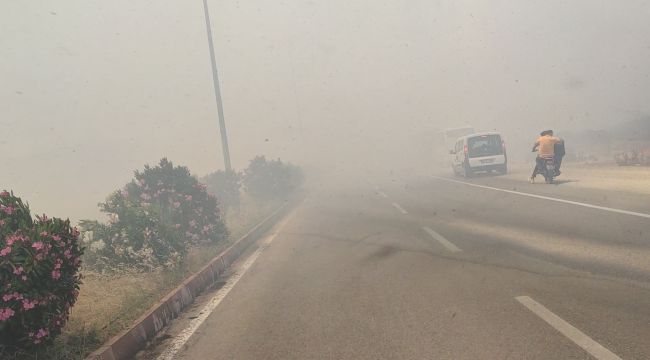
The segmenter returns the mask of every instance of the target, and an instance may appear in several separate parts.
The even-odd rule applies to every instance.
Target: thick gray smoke
[[[470,124],[480,130],[501,130],[519,152],[545,127],[568,131],[606,128],[650,114],[646,95],[650,89],[648,59],[650,55],[650,4],[644,1],[581,0],[577,1],[425,1],[391,2],[334,0],[330,1],[279,1],[233,2],[210,1],[217,58],[221,73],[226,115],[235,166],[241,168],[256,154],[278,157],[313,167],[346,164],[411,168],[425,166],[433,151],[439,129]],[[171,0],[136,1],[37,0],[25,2],[5,1],[0,4],[0,129],[0,185],[19,191],[37,208],[84,218],[96,213],[95,202],[129,178],[133,169],[166,156],[202,175],[222,166],[201,2]]]

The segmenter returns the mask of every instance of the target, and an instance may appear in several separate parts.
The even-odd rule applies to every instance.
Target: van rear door
[[[489,157],[490,156],[503,155],[503,148],[502,141],[500,135],[496,134],[491,134],[489,135],[483,135],[472,137],[468,139],[468,152],[469,158]]]

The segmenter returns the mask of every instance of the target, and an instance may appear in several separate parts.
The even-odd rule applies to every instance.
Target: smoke
[[[334,0],[325,2],[305,1],[210,2],[216,50],[234,165],[241,169],[256,154],[278,157],[310,167],[377,167],[411,170],[424,167],[434,154],[437,130],[470,124],[479,130],[500,130],[518,153],[545,127],[568,131],[605,128],[650,114],[645,96],[650,88],[647,60],[650,56],[650,5],[643,1],[614,2],[599,0],[521,2],[516,0],[480,1],[425,1],[391,2]],[[16,190],[30,199],[39,211],[49,209],[78,218],[96,214],[95,202],[130,177],[131,171],[166,156],[201,175],[223,167],[201,3],[174,0],[105,2],[72,0],[58,2],[3,2],[0,7],[0,112],[1,185]]]

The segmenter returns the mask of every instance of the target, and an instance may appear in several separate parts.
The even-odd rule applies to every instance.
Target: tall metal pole
[[[218,114],[221,138],[224,160],[225,170],[228,172],[232,171],[230,155],[227,134],[224,117],[223,105],[217,68],[213,43],[210,18],[209,19],[209,14],[207,0],[203,0],[207,32],[208,41],[213,77],[215,97],[218,109]]]

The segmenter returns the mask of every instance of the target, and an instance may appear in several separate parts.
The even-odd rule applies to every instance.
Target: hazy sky
[[[541,128],[574,129],[582,127],[601,128],[650,113],[650,21],[650,4],[646,1],[577,0],[407,1],[334,0],[322,1],[209,1],[234,165],[240,169],[257,153],[299,162],[323,162],[348,154],[377,155],[385,151],[418,153],[412,140],[424,141],[439,128],[470,124],[480,129],[500,129],[512,136],[533,137]],[[96,203],[131,177],[132,170],[165,156],[201,175],[222,167],[221,153],[201,0],[141,0],[3,0],[0,6],[0,187],[16,190],[30,200],[36,210],[75,218],[96,216]]]

